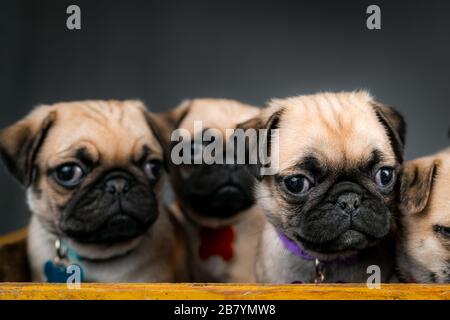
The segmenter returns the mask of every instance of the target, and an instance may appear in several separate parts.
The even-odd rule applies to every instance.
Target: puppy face
[[[147,110],[139,101],[85,101],[81,102],[62,103],[39,107],[23,120],[3,130],[0,135],[0,149],[4,160],[8,168],[27,188],[29,204],[33,212],[49,231],[62,235],[81,243],[100,244],[111,244],[125,241],[142,235],[155,220],[158,214],[156,194],[160,188],[159,179],[162,156],[162,149],[146,119]]]
[[[173,187],[179,199],[189,215],[199,223],[214,223],[233,218],[238,213],[249,207],[255,202],[252,194],[254,178],[244,165],[226,164],[184,164],[171,167],[170,174]],[[190,148],[193,156],[200,149],[207,146],[210,142],[203,142],[203,146],[196,142],[195,138],[202,135],[207,129],[213,129],[223,137],[223,157],[225,157],[226,145],[230,136],[230,130],[235,129],[238,124],[255,116],[260,112],[258,108],[235,101],[222,99],[196,99],[185,103],[166,116],[170,119],[168,138],[171,131],[177,128],[187,130],[192,139]],[[194,126],[197,121],[201,122],[202,131]]]
[[[396,178],[399,173],[403,152],[404,124],[400,116],[390,108],[376,104],[366,92],[359,91],[350,93],[328,93],[290,98],[282,100],[274,100],[262,116],[243,124],[244,128],[256,128],[279,129],[278,132],[273,132],[268,142],[279,152],[279,167],[275,176],[264,176],[257,187],[257,197],[270,222],[282,233],[308,250],[320,255],[343,254],[363,249],[375,244],[389,233],[391,216],[389,208],[395,198]]]
[[[422,282],[450,282],[450,198],[449,194],[450,186],[450,149],[434,156],[426,157],[407,162],[405,166],[401,189],[400,220],[401,233],[398,251],[399,258],[398,262],[401,275],[407,280]]]

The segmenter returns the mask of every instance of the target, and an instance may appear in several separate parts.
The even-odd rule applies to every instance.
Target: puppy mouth
[[[245,190],[238,184],[232,181],[228,181],[228,182],[221,184],[217,186],[210,186],[210,190],[203,190],[201,193],[196,190],[191,190],[187,193],[189,197],[196,198],[200,199],[206,202],[212,199],[216,198],[220,199],[222,197],[233,197],[242,195]]]
[[[323,254],[343,254],[350,251],[359,251],[373,246],[380,240],[363,232],[353,229],[348,229],[337,236],[333,239],[325,241],[312,240],[302,237],[297,233],[294,235],[296,240],[301,243],[301,244],[305,249]]]
[[[295,234],[295,239],[300,242],[305,249],[324,254],[339,254],[353,251],[360,251],[375,245],[389,234],[391,214],[388,207],[383,200],[377,194],[373,194],[357,183],[345,181],[341,181],[334,185],[318,203],[308,210],[296,216],[290,225],[295,226],[291,234]]]
[[[233,183],[229,183],[231,184],[227,184],[219,186],[211,195],[212,196],[218,196],[216,197],[225,196],[223,197],[229,196],[233,196],[239,194],[241,194],[243,191],[241,187]]]
[[[241,186],[232,183],[228,183],[220,186],[207,195],[196,198],[194,196],[192,204],[194,210],[203,216],[212,217],[229,218],[249,207],[253,204],[253,199],[249,198]]]

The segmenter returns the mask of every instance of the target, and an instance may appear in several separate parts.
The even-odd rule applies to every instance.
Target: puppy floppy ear
[[[21,184],[27,187],[33,183],[35,172],[35,160],[38,152],[43,143],[48,132],[56,118],[56,111],[48,112],[34,112],[24,119],[19,121],[12,125],[0,131],[0,155],[8,170]]]
[[[182,102],[179,106],[172,110],[164,112],[157,113],[153,113],[148,111],[145,113],[147,121],[158,141],[161,145],[163,149],[164,159],[164,167],[168,173],[170,168],[169,164],[170,158],[171,137],[172,131],[179,127],[180,122],[182,121],[188,112],[191,104],[191,100],[187,100]]]
[[[162,112],[161,115],[164,120],[166,123],[171,125],[174,127],[178,127],[189,111],[193,101],[188,99],[187,100],[183,100],[180,104],[173,109],[165,112]]]
[[[424,159],[407,162],[404,167],[400,186],[400,211],[405,214],[415,214],[423,211],[427,206],[431,192],[432,187],[438,164],[438,161],[432,158],[426,158]]]
[[[256,132],[256,140],[249,140],[246,146],[247,159],[257,159],[257,166],[251,166],[251,171],[256,178],[260,180],[262,179],[261,170],[260,170],[264,162],[267,166],[267,159],[261,159],[260,156],[271,158],[271,146],[274,130],[279,128],[279,123],[284,109],[281,107],[269,107],[261,111],[259,115],[242,123],[238,124],[236,128],[246,130],[252,129],[256,130],[265,129],[266,133],[261,136]],[[261,148],[264,150],[259,150]]]
[[[372,103],[377,116],[382,125],[384,126],[388,135],[395,154],[398,161],[402,164],[404,156],[404,151],[406,135],[406,123],[402,115],[392,107],[386,106],[379,103]]]
[[[257,130],[262,129],[266,129],[268,134],[267,134],[265,146],[268,147],[270,146],[272,130],[279,128],[280,119],[284,110],[282,107],[272,107],[272,106],[265,109],[261,110],[260,114],[255,117],[248,120],[237,125],[236,129],[242,129],[244,130],[253,129]]]
[[[164,137],[166,141],[170,141],[170,137],[173,131],[179,127],[181,123],[188,113],[192,104],[192,100],[184,100],[182,103],[173,109],[165,112],[158,113],[159,119],[160,119],[159,123],[163,131]]]
[[[162,123],[159,115],[149,111],[145,111],[145,116],[148,124],[152,132],[157,140],[161,146],[163,151],[163,164],[166,171],[169,172],[169,167],[168,162],[169,158],[170,160],[168,150],[166,145],[167,143],[166,139],[164,135],[164,127]]]

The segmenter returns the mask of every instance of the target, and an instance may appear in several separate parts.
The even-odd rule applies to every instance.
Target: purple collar
[[[293,254],[305,260],[311,261],[315,260],[315,258],[309,254],[300,246],[293,241],[288,238],[283,234],[282,233],[278,233],[280,239],[286,249]]]
[[[299,245],[287,237],[282,233],[279,232],[278,234],[281,241],[286,249],[293,254],[303,259],[309,261],[313,261],[317,259],[308,253]],[[346,258],[338,258],[334,260],[320,261],[323,263],[327,263],[338,262],[346,264],[352,264],[356,262],[357,260],[357,254],[356,254]]]

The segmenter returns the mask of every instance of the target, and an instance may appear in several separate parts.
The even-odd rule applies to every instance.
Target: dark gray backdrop
[[[366,87],[381,101],[396,107],[404,114],[409,124],[407,157],[411,158],[433,152],[448,145],[446,134],[450,123],[448,100],[450,89],[450,1],[301,1],[223,0],[93,1],[39,1],[1,0],[0,5],[0,127],[5,126],[22,117],[36,104],[87,98],[141,98],[154,110],[163,110],[175,105],[184,98],[209,96],[234,98],[261,105],[270,98],[328,90],[349,90]],[[24,226],[29,218],[22,190],[2,169],[0,175],[0,234]],[[79,4],[82,11],[82,31],[70,31],[65,28],[66,8],[70,4]],[[370,31],[365,28],[366,9],[369,4],[378,4],[382,10],[382,31]]]

